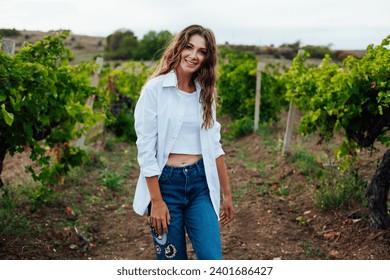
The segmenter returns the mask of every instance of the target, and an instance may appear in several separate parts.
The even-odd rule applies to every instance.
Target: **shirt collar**
[[[164,78],[163,85],[163,87],[176,87],[178,82],[177,79],[176,72],[175,74],[174,70],[172,70],[166,74]],[[199,81],[195,81],[195,83],[196,91],[199,92],[201,88]]]

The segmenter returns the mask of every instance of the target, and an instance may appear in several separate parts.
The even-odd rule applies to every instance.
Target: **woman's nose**
[[[191,59],[192,58],[196,58],[197,56],[197,51],[194,49],[193,49],[190,54]]]

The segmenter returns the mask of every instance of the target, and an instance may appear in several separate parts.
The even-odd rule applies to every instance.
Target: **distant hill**
[[[103,56],[106,43],[106,38],[104,37],[81,35],[77,35],[71,33],[65,42],[66,47],[70,49],[74,55],[73,63],[78,63],[82,61],[89,61],[94,60],[94,57],[99,56]],[[16,50],[18,50],[25,42],[29,42],[34,43],[39,40],[45,36],[50,35],[57,31],[44,32],[38,31],[16,30],[17,36],[5,36],[3,37],[15,40]]]

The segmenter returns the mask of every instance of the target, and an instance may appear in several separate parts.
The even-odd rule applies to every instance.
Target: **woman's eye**
[[[200,53],[205,56],[206,56],[207,52],[206,50],[201,50]]]
[[[188,49],[192,49],[192,46],[190,45],[186,45],[186,47],[184,48]]]

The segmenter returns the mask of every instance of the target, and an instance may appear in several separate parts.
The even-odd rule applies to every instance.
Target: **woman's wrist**
[[[158,176],[154,176],[152,177],[146,177],[146,179],[149,191],[150,197],[152,203],[158,203],[163,201],[159,186],[158,180]]]
[[[231,197],[232,196],[231,192],[223,192],[223,197]]]
[[[229,185],[225,186],[223,186],[221,185],[222,194],[225,195],[231,195],[231,190]]]
[[[163,202],[162,196],[161,195],[158,197],[159,196],[155,197],[151,197],[151,202],[154,204],[158,203]]]

